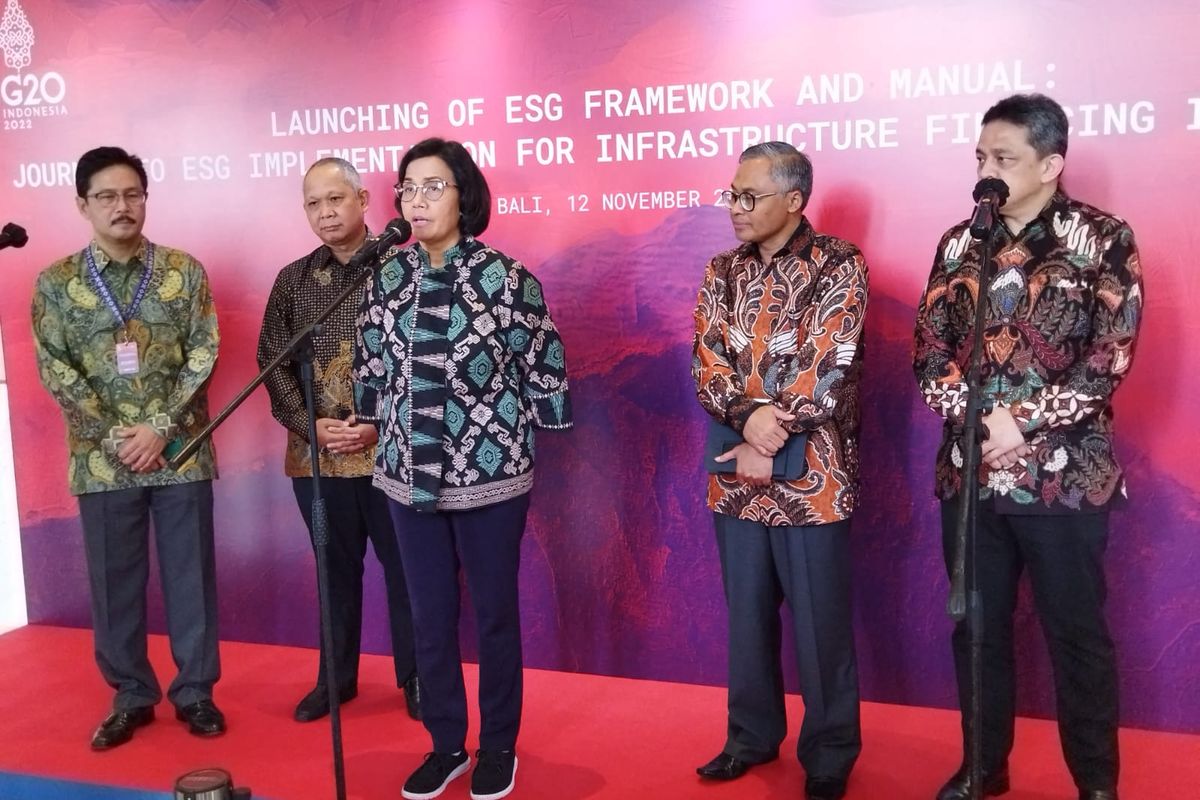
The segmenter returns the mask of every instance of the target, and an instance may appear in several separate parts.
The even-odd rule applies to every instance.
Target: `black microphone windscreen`
[[[996,207],[1003,206],[1009,195],[1009,187],[1001,178],[983,178],[976,184],[973,194],[973,201],[978,202],[986,195],[991,194],[997,197]]]
[[[394,244],[402,244],[408,241],[411,236],[412,232],[411,224],[402,218],[397,217],[387,223],[386,230],[392,232],[395,237]]]
[[[28,241],[28,236],[26,230],[18,224],[9,222],[0,231],[0,240],[7,246],[18,248],[23,247]]]

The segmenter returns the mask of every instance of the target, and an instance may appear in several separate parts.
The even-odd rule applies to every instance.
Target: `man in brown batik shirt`
[[[313,337],[317,441],[320,451],[321,486],[329,524],[327,559],[335,663],[340,701],[346,702],[356,697],[361,631],[364,557],[369,540],[383,568],[397,685],[403,687],[410,716],[419,717],[419,686],[416,673],[411,614],[401,559],[385,497],[371,485],[377,435],[375,426],[354,420],[351,375],[358,297],[348,298]],[[370,197],[353,165],[341,159],[329,158],[314,162],[303,179],[304,208],[311,226],[323,245],[280,271],[268,300],[258,346],[259,367],[265,367],[299,331],[311,324],[355,277],[346,265],[368,236],[364,217]],[[284,471],[292,480],[298,504],[311,533],[313,488],[308,422],[297,362],[288,360],[273,371],[266,381],[275,418],[288,429]],[[302,722],[319,719],[329,713],[325,660],[322,652],[316,687],[299,702],[293,717]]]

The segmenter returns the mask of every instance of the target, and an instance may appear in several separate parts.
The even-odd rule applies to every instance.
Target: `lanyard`
[[[133,319],[144,298],[148,288],[152,272],[154,255],[154,245],[147,241],[143,273],[131,303],[126,310],[122,312],[110,289],[101,276],[90,245],[85,248],[84,255],[87,265],[89,277],[101,298],[112,312],[122,327],[126,327],[129,321]]]

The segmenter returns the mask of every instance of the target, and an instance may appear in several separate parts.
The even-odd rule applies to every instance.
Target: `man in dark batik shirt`
[[[399,550],[384,494],[371,487],[377,435],[375,426],[354,420],[351,375],[359,296],[345,301],[323,325],[322,332],[313,337],[316,422],[323,496],[327,509],[330,537],[327,554],[334,654],[341,703],[356,697],[361,631],[364,557],[369,539],[384,570],[396,680],[404,690],[409,715],[417,718],[419,711],[411,613]],[[346,265],[369,235],[363,218],[370,198],[355,167],[342,159],[328,158],[313,163],[303,180],[304,206],[310,225],[324,244],[280,272],[268,300],[258,346],[259,367],[265,367],[299,331],[311,324],[355,277]],[[285,468],[310,533],[313,492],[307,416],[297,362],[286,361],[266,379],[274,417],[288,429]],[[316,687],[300,701],[293,716],[302,722],[318,719],[329,713],[325,661],[322,653]]]
[[[1132,231],[1123,220],[1067,197],[1060,185],[1067,147],[1068,120],[1059,104],[1042,95],[1018,95],[1000,101],[985,114],[976,154],[979,177],[1004,179],[1011,193],[990,236],[995,274],[984,293],[988,304],[982,364],[984,427],[978,515],[978,582],[983,601],[982,795],[997,795],[1009,788],[1007,759],[1013,743],[1015,685],[1012,622],[1018,578],[1026,566],[1053,664],[1063,750],[1082,800],[1109,800],[1118,796],[1117,677],[1114,647],[1104,617],[1105,580],[1103,564],[1110,510],[1125,498],[1124,479],[1113,451],[1113,392],[1129,370],[1143,304],[1140,265]],[[981,249],[963,222],[943,235],[916,322],[914,368],[925,402],[946,420],[937,465],[937,496],[941,499],[944,549],[948,565],[952,558],[963,452],[962,431],[966,402],[965,374],[971,357]],[[961,622],[952,634],[961,706],[965,713],[971,705],[968,630]],[[941,790],[939,800],[971,797],[970,777],[964,766]]]

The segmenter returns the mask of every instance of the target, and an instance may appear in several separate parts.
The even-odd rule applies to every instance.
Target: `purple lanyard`
[[[154,260],[154,245],[147,241],[143,273],[133,298],[128,308],[123,313],[107,285],[101,276],[90,245],[85,248],[84,255],[87,264],[89,276],[99,295],[112,312],[122,327],[127,326],[128,322],[133,319],[144,298],[148,288],[152,272]]]

